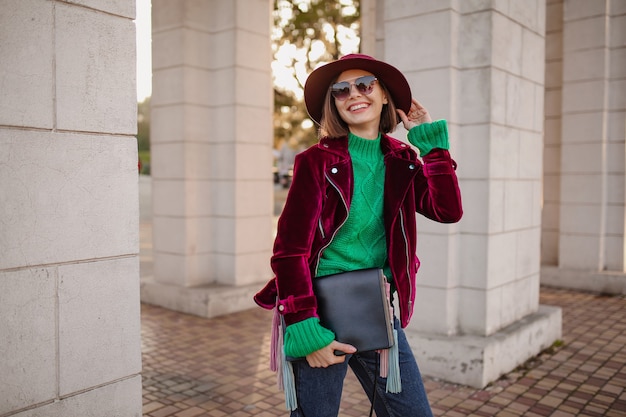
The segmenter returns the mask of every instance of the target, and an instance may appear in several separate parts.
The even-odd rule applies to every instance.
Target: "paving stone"
[[[540,303],[561,307],[563,314],[563,345],[546,350],[521,368],[513,371],[481,390],[426,377],[424,381],[435,415],[442,417],[490,416],[511,417],[625,416],[626,410],[626,296],[600,296],[596,294],[541,287]],[[143,405],[144,417],[209,417],[286,416],[283,394],[276,388],[276,375],[268,370],[271,312],[255,309],[211,319],[202,318],[142,304]],[[354,375],[349,371],[345,384],[340,417],[363,416],[369,412],[368,401]]]

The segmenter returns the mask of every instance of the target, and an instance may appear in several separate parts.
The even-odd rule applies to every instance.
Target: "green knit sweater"
[[[380,146],[380,134],[376,140],[364,139],[349,133],[348,146],[353,168],[354,188],[348,218],[342,227],[338,230],[331,243],[323,252],[320,259],[317,272],[318,277],[347,271],[374,267],[383,268],[387,256],[383,216],[383,200],[385,167],[382,152]]]
[[[352,162],[354,178],[354,188],[348,217],[345,223],[337,232],[332,242],[322,253],[317,272],[318,277],[346,271],[374,267],[383,268],[386,276],[391,278],[387,257],[387,251],[383,218],[383,203],[385,168],[383,156],[380,146],[380,134],[376,140],[363,139],[350,133],[348,140],[348,148]],[[286,356],[303,357],[330,344],[336,338],[333,332],[321,326],[318,318],[310,318],[287,327],[284,337],[284,349]],[[419,125],[410,130],[408,134],[409,141],[418,148],[422,157],[435,148],[449,149],[449,144],[446,120],[441,120],[436,122]]]

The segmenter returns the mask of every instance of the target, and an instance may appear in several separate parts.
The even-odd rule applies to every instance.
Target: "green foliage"
[[[150,151],[148,150],[139,150],[138,153],[139,159],[141,162],[141,169],[140,173],[146,175],[150,175],[151,171],[150,167],[151,167],[150,161],[151,161],[150,155]]]
[[[150,175],[150,96],[142,102],[138,103],[137,126],[137,142],[139,159],[141,163],[141,174]]]
[[[340,35],[342,28],[348,28],[356,32],[360,26],[359,0],[274,0],[274,21],[275,27],[273,40],[278,49],[285,44],[293,44],[299,49],[304,49],[307,57],[307,72],[311,72],[317,62],[323,60],[327,61],[339,59],[341,42]],[[310,59],[313,46],[315,41],[323,43],[324,52],[317,60]]]
[[[137,131],[138,151],[150,151],[150,96],[142,102],[138,103],[137,126]]]
[[[272,46],[274,53],[274,148],[279,149],[284,142],[293,148],[309,146],[317,141],[317,133],[307,114],[302,95],[305,78],[320,64],[337,59],[342,55],[358,51],[360,23],[360,0],[274,0],[274,26],[272,32]]]
[[[286,143],[293,148],[297,148],[308,147],[317,141],[316,131],[312,122],[307,123],[308,115],[303,100],[295,100],[293,96],[282,92],[278,89],[274,89],[274,115],[273,119],[274,125],[274,149],[280,149],[283,143]]]

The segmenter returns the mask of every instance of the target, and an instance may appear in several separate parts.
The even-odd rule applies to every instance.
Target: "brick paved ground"
[[[425,384],[435,415],[448,417],[487,416],[509,417],[520,416],[606,416],[611,417],[626,416],[626,296],[608,296],[570,291],[541,288],[541,303],[563,307],[563,345],[548,350],[484,389],[480,390],[427,378]],[[159,417],[286,416],[283,397],[276,387],[274,374],[268,370],[270,312],[256,309],[213,319],[199,318],[143,304],[142,308],[143,372],[143,417]],[[370,406],[355,379],[350,373],[345,386],[340,416],[366,416]]]

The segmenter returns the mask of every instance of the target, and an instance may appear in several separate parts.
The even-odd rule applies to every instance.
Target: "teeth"
[[[367,106],[367,104],[359,104],[354,106],[353,106],[349,109],[352,111],[354,111],[362,108],[366,108]]]

